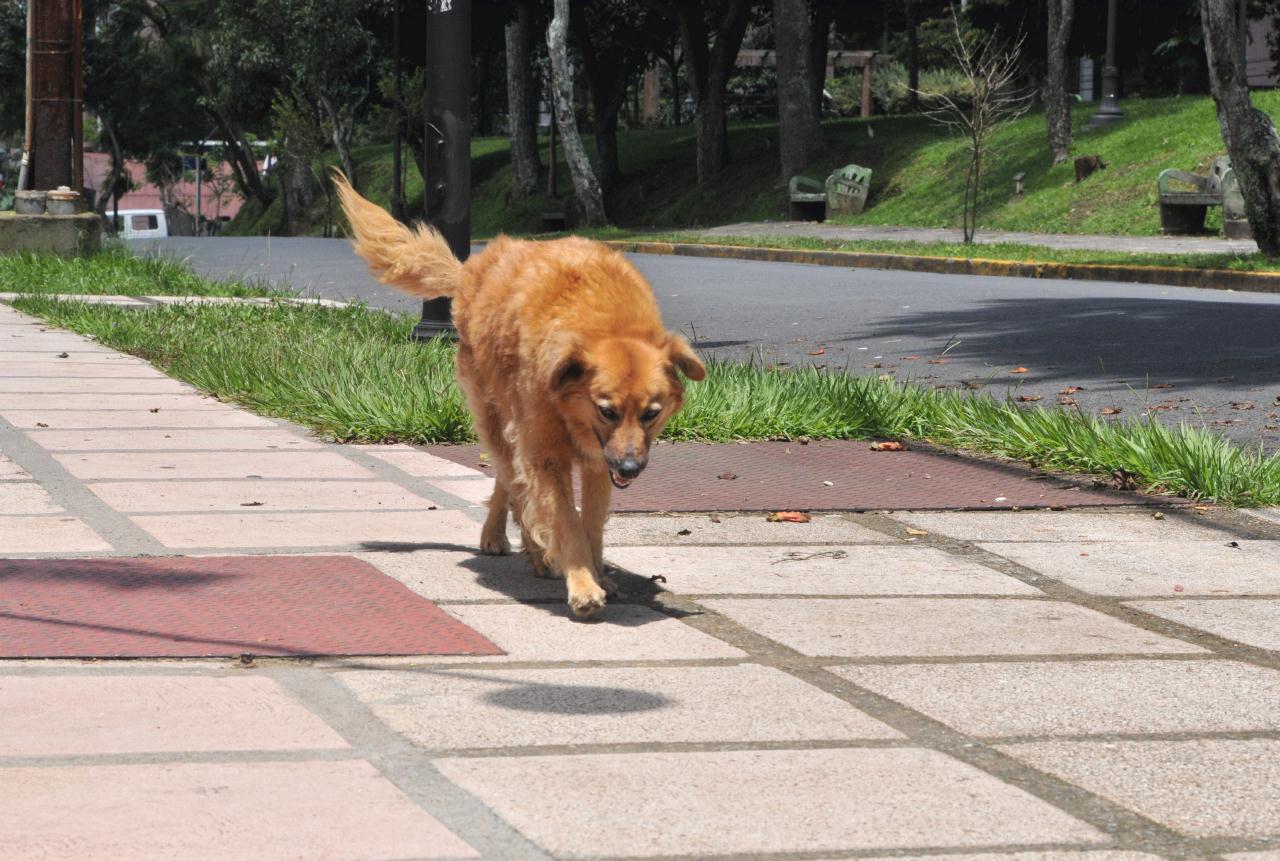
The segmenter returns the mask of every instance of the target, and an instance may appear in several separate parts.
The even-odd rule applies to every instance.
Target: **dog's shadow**
[[[468,554],[457,566],[475,574],[475,585],[525,605],[537,607],[551,615],[562,616],[567,615],[565,583],[560,579],[537,578],[532,574],[532,567],[522,552],[518,549],[505,556],[482,555],[476,547],[449,543],[370,542],[362,542],[362,548],[367,552],[408,553],[424,551],[442,551]],[[610,596],[604,611],[588,621],[624,627],[636,627],[660,620],[665,617],[680,618],[693,614],[667,605],[659,607],[657,599],[664,591],[657,582],[613,565],[607,565],[607,571],[618,587],[618,593]],[[642,607],[652,609],[657,613],[618,611],[622,607]]]

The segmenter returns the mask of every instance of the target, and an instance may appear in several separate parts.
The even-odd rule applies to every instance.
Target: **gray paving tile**
[[[605,547],[620,545],[684,545],[837,544],[894,543],[896,539],[851,522],[838,515],[815,515],[808,524],[769,523],[763,514],[672,515],[668,516],[619,514],[612,517],[605,527]]]
[[[597,668],[491,671],[430,670],[342,672],[337,676],[391,728],[420,746],[436,749],[494,748],[551,745],[683,742],[741,742],[902,738],[900,734],[835,697],[778,670],[755,665],[711,667]],[[744,708],[743,691],[750,691],[750,707]]]
[[[565,856],[690,855],[773,852],[778,853],[1054,842],[1106,843],[1106,836],[1045,803],[978,770],[934,751],[915,749],[842,749],[448,759],[435,761],[440,771],[493,807],[498,814],[547,851]],[[530,803],[531,799],[554,799],[556,803]]]
[[[836,598],[774,599],[734,598],[705,600],[704,604],[757,632],[808,655],[844,657],[1184,653],[1202,652],[1198,647],[1150,633],[1100,613],[1066,603],[1022,599],[934,598]]]
[[[642,606],[619,604],[608,605],[597,621],[583,622],[572,619],[566,604],[548,605],[450,605],[446,610],[478,631],[507,652],[506,656],[470,659],[476,662],[543,661],[623,661],[725,658],[745,657],[744,653],[677,620]]]
[[[429,600],[438,601],[467,601],[493,599],[527,600],[532,599],[563,600],[566,594],[563,581],[534,577],[528,561],[519,553],[506,556],[484,556],[477,552],[428,549],[409,552],[383,552],[359,554],[361,558]]]
[[[1193,521],[1175,512],[1162,513],[1161,520],[1146,511],[1035,511],[1014,512],[898,512],[890,516],[895,519],[936,534],[973,542],[1044,542],[1049,541],[1082,542],[1192,540],[1229,540],[1230,536],[1206,523]]]
[[[1091,594],[1131,597],[1172,595],[1179,592],[1191,595],[1232,595],[1280,594],[1280,541],[1192,541],[1173,540],[1112,543],[1057,543],[987,544],[982,547]]]
[[[1250,516],[1268,521],[1268,522],[1280,524],[1280,508],[1274,507],[1261,509],[1241,509],[1242,513]]]
[[[1032,586],[971,561],[961,559],[930,547],[872,545],[812,546],[781,545],[765,547],[694,546],[690,547],[606,547],[606,560],[643,577],[663,576],[666,588],[680,594],[705,594],[924,595],[937,594],[1040,595]]]
[[[1264,649],[1280,650],[1280,599],[1203,599],[1178,601],[1147,601],[1125,602],[1131,607],[1238,642]]]
[[[1184,833],[1199,837],[1222,836],[1266,837],[1280,835],[1280,740],[1198,740],[1179,741],[1045,742],[1001,746],[1004,752]]]
[[[1177,733],[1280,730],[1280,672],[1231,661],[1159,661],[1126,660],[1040,663],[1002,662],[887,666],[837,667],[832,672],[930,716],[965,733],[982,736],[1131,733]]]

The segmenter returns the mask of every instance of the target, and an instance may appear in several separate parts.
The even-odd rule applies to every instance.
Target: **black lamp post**
[[[457,257],[464,261],[470,252],[470,77],[471,59],[470,30],[471,0],[428,0],[426,22],[426,88],[424,216],[444,237]],[[449,299],[424,301],[422,318],[413,331],[413,338],[423,340],[441,335],[457,336],[451,320]]]
[[[1090,119],[1089,126],[1099,126],[1124,119],[1125,115],[1118,103],[1117,92],[1119,85],[1119,71],[1116,66],[1115,55],[1116,14],[1117,0],[1108,0],[1106,43],[1106,51],[1102,75],[1102,100],[1098,109]]]

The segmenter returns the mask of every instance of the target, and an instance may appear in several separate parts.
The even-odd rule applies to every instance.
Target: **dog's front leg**
[[[575,615],[584,618],[599,612],[605,604],[606,594],[597,581],[591,547],[581,520],[574,506],[570,464],[548,459],[528,466],[525,471],[528,481],[526,491],[524,524],[543,548],[546,559],[566,580],[569,605]]]
[[[605,574],[603,555],[603,528],[608,518],[612,486],[605,464],[597,462],[582,462],[581,467],[581,519],[591,551],[593,563],[599,584],[610,595],[615,595],[619,592],[616,583]]]

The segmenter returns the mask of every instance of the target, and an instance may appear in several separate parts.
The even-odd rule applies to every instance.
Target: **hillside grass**
[[[1034,112],[998,130],[991,142],[980,201],[979,228],[1043,232],[1154,235],[1159,231],[1155,178],[1164,167],[1205,171],[1213,157],[1225,153],[1212,100],[1204,96],[1123,100],[1126,121],[1103,129],[1084,130],[1095,105],[1074,106],[1075,154],[1100,154],[1108,167],[1077,185],[1072,164],[1049,165],[1043,113]],[[730,126],[731,165],[720,175],[700,186],[696,183],[693,126],[621,132],[618,140],[624,179],[607,197],[614,224],[621,228],[675,230],[746,221],[778,220],[786,218],[786,183],[778,172],[776,123],[738,123]],[[834,220],[857,224],[957,227],[966,158],[963,141],[919,115],[832,120],[823,124],[830,146],[806,173],[817,178],[850,161],[873,168],[870,203],[864,214]],[[500,233],[538,233],[547,201],[543,195],[513,204],[507,198],[511,176],[506,138],[474,139],[472,233],[478,239]],[[391,147],[372,144],[355,151],[361,188],[376,203],[388,206],[391,186]],[[421,211],[421,177],[411,165],[406,171],[409,211]],[[232,232],[259,232],[273,220],[249,210]],[[1279,92],[1254,92],[1255,106],[1280,116]],[[572,196],[569,175],[562,159],[559,170],[560,196]],[[1025,172],[1026,194],[1012,195],[1013,175]],[[541,190],[546,188],[546,142],[544,138]],[[1209,227],[1220,227],[1220,212],[1210,211]]]

